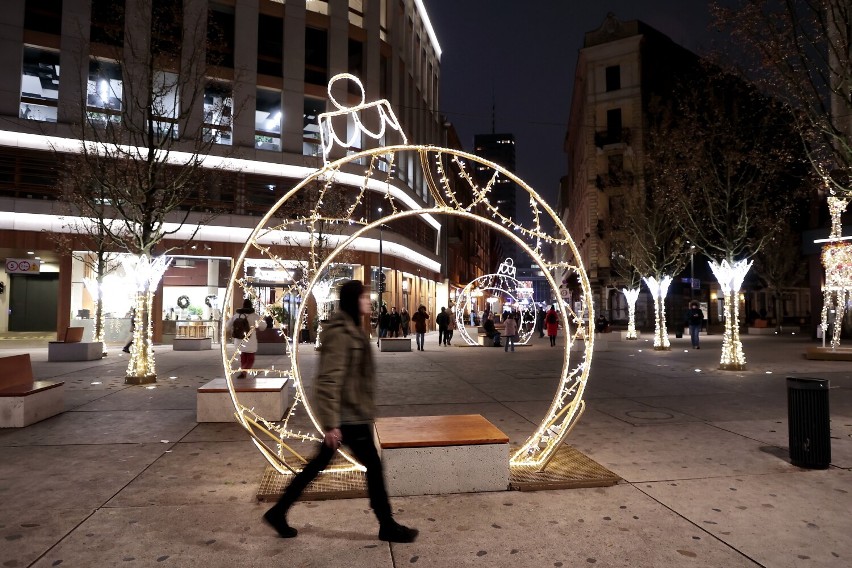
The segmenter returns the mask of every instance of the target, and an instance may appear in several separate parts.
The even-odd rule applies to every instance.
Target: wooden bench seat
[[[286,386],[289,379],[283,378],[255,378],[251,379],[233,379],[235,390],[238,394],[238,401],[245,407],[254,408],[256,412],[268,420],[273,421],[280,420],[283,416],[287,406]],[[218,378],[210,381],[197,389],[197,422],[230,422],[235,420],[234,414],[235,410],[229,392],[226,379]]]
[[[0,357],[0,427],[24,427],[60,413],[64,411],[64,382],[58,382],[34,379],[29,354]]]
[[[451,415],[447,416],[402,417],[380,418],[376,420],[376,434],[380,445],[389,494],[395,496],[490,491],[505,491],[508,487],[509,437],[481,415]]]

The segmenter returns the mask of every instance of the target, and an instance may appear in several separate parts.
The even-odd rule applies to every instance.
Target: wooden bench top
[[[249,378],[245,379],[233,379],[234,387],[236,392],[279,392],[284,388],[288,380],[285,378]],[[218,378],[211,381],[196,390],[199,393],[228,393],[227,380],[223,378]]]
[[[60,386],[65,383],[33,379],[31,362],[29,353],[4,357],[0,357],[0,397],[6,397],[25,396]]]
[[[395,417],[377,418],[376,428],[381,447],[385,449],[415,447],[455,446],[460,445],[506,444],[509,440],[508,436],[482,416],[477,415],[459,415],[412,417]]]

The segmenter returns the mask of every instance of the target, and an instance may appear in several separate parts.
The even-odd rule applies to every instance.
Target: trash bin
[[[829,379],[787,377],[787,384],[789,445],[790,457],[792,464],[802,468],[825,469],[829,467],[831,459],[829,401]]]

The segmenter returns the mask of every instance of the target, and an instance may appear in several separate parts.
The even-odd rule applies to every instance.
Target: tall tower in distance
[[[475,154],[502,167],[511,172],[515,173],[515,140],[513,135],[505,133],[499,134],[492,133],[474,135]],[[515,219],[517,214],[516,205],[517,185],[513,180],[500,176],[493,185],[490,202],[496,207],[500,214],[508,218]],[[514,242],[510,241],[507,237],[500,235],[492,246],[492,257],[498,264],[508,257],[515,257],[517,250]],[[475,178],[478,185],[482,187],[489,183],[492,170],[480,165],[475,171]]]

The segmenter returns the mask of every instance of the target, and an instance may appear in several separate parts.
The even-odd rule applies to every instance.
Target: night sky
[[[516,139],[516,173],[555,206],[560,177],[567,173],[566,157],[563,151],[563,141],[566,134],[575,64],[586,32],[599,28],[610,11],[621,21],[639,19],[666,34],[676,42],[700,54],[712,48],[715,36],[708,30],[710,19],[706,1],[700,0],[613,0],[607,1],[552,0],[423,0],[442,49],[440,110],[457,129],[466,151],[473,152],[473,135],[492,132],[492,99],[496,108],[496,133],[513,133]]]

